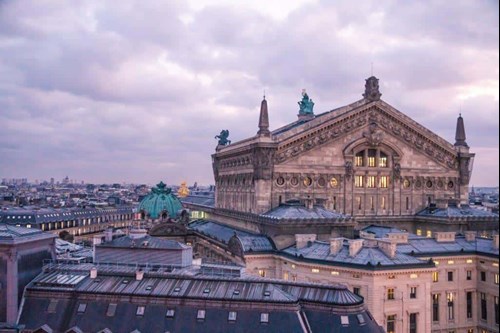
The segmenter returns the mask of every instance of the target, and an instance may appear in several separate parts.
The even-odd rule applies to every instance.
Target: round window
[[[292,177],[290,181],[291,185],[296,186],[298,185],[298,178],[296,177]]]
[[[303,180],[303,182],[304,186],[308,186],[307,187],[311,186],[312,182],[312,179],[310,177],[306,177]]]
[[[453,181],[449,181],[447,185],[448,187],[448,189],[453,189],[454,188],[454,184]]]
[[[330,186],[334,188],[336,188],[338,185],[338,180],[334,177],[332,177],[330,181]]]
[[[325,179],[321,177],[321,178],[318,179],[318,186],[323,187],[327,184],[326,183]]]
[[[281,177],[278,177],[276,181],[277,185],[281,186],[284,185],[285,181],[283,177],[279,176]]]
[[[409,188],[411,184],[409,180],[407,179],[406,178],[403,182],[403,187],[405,188]]]
[[[433,184],[434,183],[430,180],[427,180],[426,183],[426,187],[428,188],[432,188]]]

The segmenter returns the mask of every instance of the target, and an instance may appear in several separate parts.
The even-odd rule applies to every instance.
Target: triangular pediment
[[[275,156],[275,163],[279,164],[297,157],[305,152],[351,135],[355,141],[357,135],[359,139],[376,140],[376,133],[382,133],[396,138],[401,142],[437,163],[447,168],[457,169],[456,153],[453,145],[383,101],[377,101],[360,105],[355,103],[356,107],[343,108],[329,112],[299,127],[293,129],[293,133],[287,135],[282,133],[277,139],[279,140],[278,150]],[[373,137],[370,137],[370,131],[373,131]]]

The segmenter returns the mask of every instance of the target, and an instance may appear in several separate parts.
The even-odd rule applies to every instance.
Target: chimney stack
[[[396,254],[397,246],[397,241],[393,239],[383,239],[385,240],[380,239],[379,241],[378,239],[378,246],[381,251],[388,257],[392,259],[395,258]]]
[[[343,246],[343,238],[331,238],[330,241],[330,255],[337,255],[341,250]]]
[[[315,241],[317,239],[317,235],[315,234],[297,234],[295,235],[296,243],[296,247],[297,249],[301,249],[305,247],[311,242],[311,243]]]
[[[356,239],[354,240],[349,240],[349,256],[351,257],[355,257],[363,247],[363,239]]]
[[[142,269],[138,269],[136,272],[136,279],[137,281],[141,281],[143,279],[144,275],[144,271]]]
[[[97,269],[95,266],[91,268],[90,271],[90,277],[91,279],[95,279],[97,276]]]
[[[475,241],[476,237],[476,232],[474,231],[465,231],[464,233],[466,241],[469,242],[471,242]]]

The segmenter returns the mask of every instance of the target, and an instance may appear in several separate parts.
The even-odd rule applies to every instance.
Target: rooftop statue
[[[303,95],[302,101],[298,102],[299,106],[300,106],[299,115],[304,115],[313,114],[313,112],[314,102],[309,97],[307,94],[305,89],[303,89],[302,92],[302,97]]]
[[[229,132],[228,130],[222,130],[219,135],[217,135],[216,134],[215,139],[218,139],[218,145],[228,145],[232,143],[230,142],[232,141],[228,140]]]
[[[188,196],[190,192],[185,181],[184,180],[181,184],[180,188],[179,188],[177,193],[179,197],[183,198]]]

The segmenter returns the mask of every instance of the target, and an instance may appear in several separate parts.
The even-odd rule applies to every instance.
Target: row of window
[[[415,286],[411,287],[410,286],[409,294],[409,298],[412,299],[416,299],[417,297],[417,289],[419,289]],[[388,288],[387,291],[387,299],[390,300],[394,300],[395,298],[395,289],[393,288]]]
[[[449,282],[453,282],[454,280],[454,272],[452,271],[448,271],[447,274],[447,281]],[[486,282],[487,280],[487,272],[481,270],[480,274],[480,278],[482,282]],[[496,285],[500,285],[500,274],[498,273],[494,273],[494,278],[493,280]],[[439,271],[438,273],[437,271],[432,273],[432,278],[433,282],[439,282]],[[466,273],[466,280],[472,280],[472,274],[473,274],[472,270],[467,270]]]
[[[357,167],[377,167],[384,168],[388,167],[388,156],[384,152],[374,149],[368,149],[363,151],[358,152],[355,156],[354,165]]]
[[[375,187],[384,188],[388,188],[389,184],[389,176],[381,176],[367,175],[369,176],[361,175],[356,175],[354,179],[354,184],[356,188],[364,188],[362,187],[371,188],[377,188]]]
[[[451,321],[455,319],[455,293],[451,292],[446,292],[447,310],[447,320]],[[432,294],[432,318],[433,322],[438,323],[440,320],[440,302],[441,294]],[[480,293],[480,316],[481,320],[485,321],[488,319],[487,304],[487,295],[484,293]],[[473,319],[473,292],[466,292],[466,319]],[[499,297],[494,295],[494,300],[493,309],[495,316],[495,324],[499,326]]]
[[[105,316],[112,317],[116,314],[117,303],[109,303]],[[199,309],[197,312],[196,319],[201,321],[206,319],[206,309]],[[77,309],[77,314],[84,314],[87,308],[87,303],[80,303]],[[228,311],[228,321],[236,322],[237,316],[237,311]],[[269,323],[269,313],[260,313],[260,323]],[[55,305],[57,305],[57,300],[51,300],[47,309],[47,312],[54,312],[55,309]],[[175,309],[166,309],[165,317],[171,319],[175,317]],[[145,306],[139,305],[136,310],[136,316],[143,316],[145,312]]]
[[[395,333],[396,331],[396,315],[388,315],[386,319],[386,332],[389,333]],[[417,323],[418,313],[410,313],[409,316],[409,333],[417,333]]]

